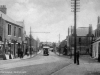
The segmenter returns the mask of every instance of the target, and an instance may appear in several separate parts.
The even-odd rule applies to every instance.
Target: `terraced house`
[[[14,56],[15,58],[17,55],[17,48],[19,43],[22,47],[24,51],[23,43],[24,45],[25,37],[24,22],[25,21],[19,22],[17,22],[12,19],[8,16],[7,16],[6,12],[7,14],[7,9],[5,5],[1,5],[0,8],[0,55],[8,53],[9,51],[10,49],[10,51]]]
[[[97,21],[97,27],[94,32],[95,32],[94,35],[95,33],[94,37],[94,41],[92,45],[93,45],[92,50],[92,57],[97,59],[99,57],[100,53],[100,16],[98,16]]]
[[[80,50],[80,54],[90,54],[91,56],[92,52],[92,46],[91,45],[92,41],[92,37],[93,33],[92,24],[90,24],[89,27],[79,27],[76,29],[77,33],[77,39],[76,37],[77,42],[76,40],[77,48],[77,50]],[[74,53],[74,32],[71,33],[73,34],[71,34],[67,37],[67,41],[68,43],[67,44],[70,49],[70,52],[73,53]],[[73,29],[72,31],[74,31]],[[72,49],[71,50],[71,48],[72,48]]]

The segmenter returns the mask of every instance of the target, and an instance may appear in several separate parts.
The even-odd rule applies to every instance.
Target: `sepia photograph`
[[[0,75],[100,75],[100,0],[0,0]]]

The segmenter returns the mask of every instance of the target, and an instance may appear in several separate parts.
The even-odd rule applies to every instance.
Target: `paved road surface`
[[[43,56],[43,55],[42,51],[40,54],[35,57],[30,59],[22,60],[16,62],[8,63],[0,65],[0,71],[1,69],[0,74],[1,75],[50,75],[63,68],[66,66],[68,66],[71,62],[71,60],[66,58],[60,57],[55,54],[51,52],[50,51],[50,55],[48,56]]]

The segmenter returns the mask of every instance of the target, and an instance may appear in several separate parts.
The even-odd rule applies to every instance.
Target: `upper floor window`
[[[21,37],[21,28],[19,28],[19,37]]]
[[[8,24],[8,35],[11,35],[11,26],[12,25]]]
[[[14,27],[14,36],[16,36],[16,27]]]

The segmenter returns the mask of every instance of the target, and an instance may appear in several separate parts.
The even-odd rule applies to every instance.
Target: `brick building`
[[[7,16],[6,12],[7,14],[7,9],[5,5],[1,5],[0,8],[0,45],[2,49],[1,50],[1,54],[9,53],[8,52],[10,48],[11,53],[15,56],[16,56],[18,44],[19,42],[21,45],[23,50],[24,50],[24,47],[22,45],[23,45],[25,40],[25,35],[24,37],[25,33],[24,26],[24,21],[20,22],[17,22],[12,19],[8,16]]]
[[[95,32],[94,35],[94,41],[92,45],[93,45],[92,52],[92,57],[94,58],[98,58],[98,57],[100,53],[100,17],[98,15],[97,22],[97,27],[94,32]]]
[[[76,29],[77,33],[77,39],[76,37],[77,42],[76,40],[77,48],[77,50],[80,50],[80,53],[83,54],[88,54],[86,53],[90,54],[91,52],[90,48],[91,46],[91,39],[92,37],[91,36],[93,32],[91,23],[89,26],[90,27],[80,27]],[[71,33],[73,34],[70,34],[67,38],[68,43],[67,43],[70,48],[71,46],[73,50],[74,51],[73,47],[74,49],[74,32]],[[72,54],[73,53],[75,52],[72,52]],[[73,29],[72,31],[74,31]]]

